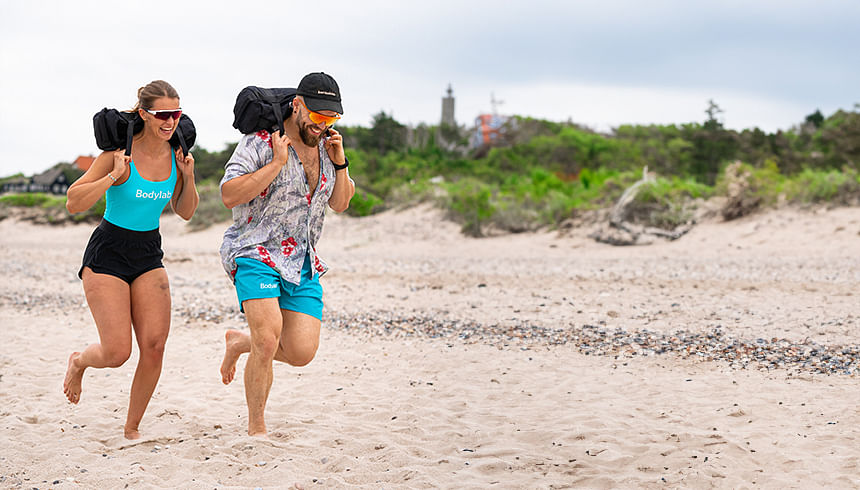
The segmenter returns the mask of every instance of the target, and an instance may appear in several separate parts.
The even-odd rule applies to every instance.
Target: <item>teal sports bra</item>
[[[136,231],[149,231],[159,228],[159,218],[164,208],[173,195],[177,178],[177,171],[175,159],[175,154],[171,151],[171,175],[164,181],[149,181],[140,176],[136,169],[133,161],[129,162],[129,177],[123,184],[111,186],[106,193],[106,207],[104,219],[114,225]]]

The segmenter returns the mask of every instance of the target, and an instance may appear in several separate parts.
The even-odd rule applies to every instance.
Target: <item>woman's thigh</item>
[[[104,346],[110,348],[122,349],[127,348],[130,353],[131,345],[131,323],[132,325],[130,287],[124,280],[112,275],[95,273],[87,267],[83,267],[82,280],[85,295],[99,334],[100,343]]]
[[[159,268],[148,271],[136,278],[131,285],[131,304],[132,322],[134,326],[135,335],[141,348],[163,345],[169,332],[170,320],[171,301],[168,277],[165,268]]]

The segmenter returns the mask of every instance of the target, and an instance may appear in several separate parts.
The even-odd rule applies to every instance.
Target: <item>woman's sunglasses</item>
[[[155,110],[157,111],[149,110],[145,110],[152,115],[157,119],[165,121],[171,118],[178,120],[181,116],[182,112],[181,108],[174,110]]]
[[[341,117],[340,115],[332,116],[327,116],[317,112],[311,111],[301,99],[297,99],[303,106],[308,112],[309,118],[314,124],[319,124],[323,123],[327,126],[331,126],[335,124]]]

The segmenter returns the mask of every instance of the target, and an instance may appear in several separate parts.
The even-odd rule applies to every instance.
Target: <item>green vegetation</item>
[[[105,199],[101,198],[95,205],[85,212],[72,215],[65,209],[66,197],[43,193],[13,193],[0,196],[0,207],[38,208],[45,211],[42,215],[48,222],[59,223],[64,221],[81,222],[98,222],[104,214],[105,206]],[[0,218],[6,215],[0,212]]]
[[[212,183],[213,182],[217,184],[220,180],[224,173],[224,165],[228,161],[234,150],[237,143],[232,143],[225,146],[223,150],[216,152],[212,152],[200,147],[196,146],[190,149],[195,161],[195,179],[198,184]]]
[[[860,177],[856,168],[845,167],[842,171],[834,170],[820,171],[805,169],[791,180],[784,184],[785,194],[791,202],[810,203],[818,203],[827,202],[839,205],[850,205],[856,203],[860,197]]]
[[[756,128],[738,132],[724,128],[719,116],[723,112],[715,102],[709,100],[703,124],[622,126],[605,135],[573,124],[522,118],[509,119],[496,145],[464,152],[462,139],[449,146],[441,128],[421,127],[422,137],[406,136],[408,145],[403,148],[401,128],[382,112],[372,128],[343,128],[354,173],[363,190],[375,198],[370,212],[432,199],[448,210],[451,217],[461,222],[465,233],[481,236],[488,227],[514,233],[557,224],[583,211],[611,206],[626,188],[638,180],[644,167],[657,174],[655,182],[644,185],[636,199],[637,219],[652,226],[671,228],[691,219],[697,202],[721,195],[742,207],[734,213],[724,214],[728,219],[780,202],[805,205],[820,203],[843,205],[860,203],[860,194],[857,165],[860,160],[860,112],[841,110],[826,118],[817,110],[792,130],[767,133]],[[364,205],[350,211],[361,216],[369,211]],[[392,126],[398,130],[389,141],[384,138]]]
[[[232,216],[231,210],[226,208],[221,200],[219,183],[211,179],[202,182],[197,185],[198,194],[200,198],[196,212],[189,222],[189,225],[192,230],[199,230],[207,228],[213,224],[225,222],[230,220]],[[164,209],[169,209],[169,206]]]
[[[65,197],[57,196],[51,194],[41,193],[22,193],[18,194],[12,194],[0,196],[0,204],[9,206],[32,207],[40,207],[44,208],[61,207],[65,207]]]
[[[817,109],[791,130],[768,133],[756,128],[739,131],[726,129],[721,120],[722,109],[713,101],[708,101],[703,122],[678,125],[621,125],[606,135],[574,124],[516,117],[507,120],[493,145],[469,148],[470,128],[427,126],[408,128],[383,111],[375,116],[370,127],[340,126],[357,189],[348,212],[357,217],[428,201],[447,209],[449,216],[462,224],[464,233],[480,237],[489,231],[518,232],[554,226],[581,213],[612,206],[628,187],[640,179],[644,167],[657,178],[641,187],[635,201],[633,219],[652,226],[671,228],[690,221],[698,204],[717,195],[728,199],[723,214],[728,220],[777,203],[848,205],[860,204],[860,105],[850,111],[840,110],[826,117]],[[230,219],[230,212],[221,205],[218,187],[225,165],[236,145],[232,144],[217,152],[193,148],[201,204],[190,226],[200,228]],[[47,197],[6,197],[19,205],[47,205]]]

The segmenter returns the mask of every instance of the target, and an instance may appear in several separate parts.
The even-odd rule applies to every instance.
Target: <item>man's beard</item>
[[[317,135],[312,134],[307,124],[301,124],[300,131],[300,137],[302,141],[306,146],[313,147],[317,147],[323,134]]]

